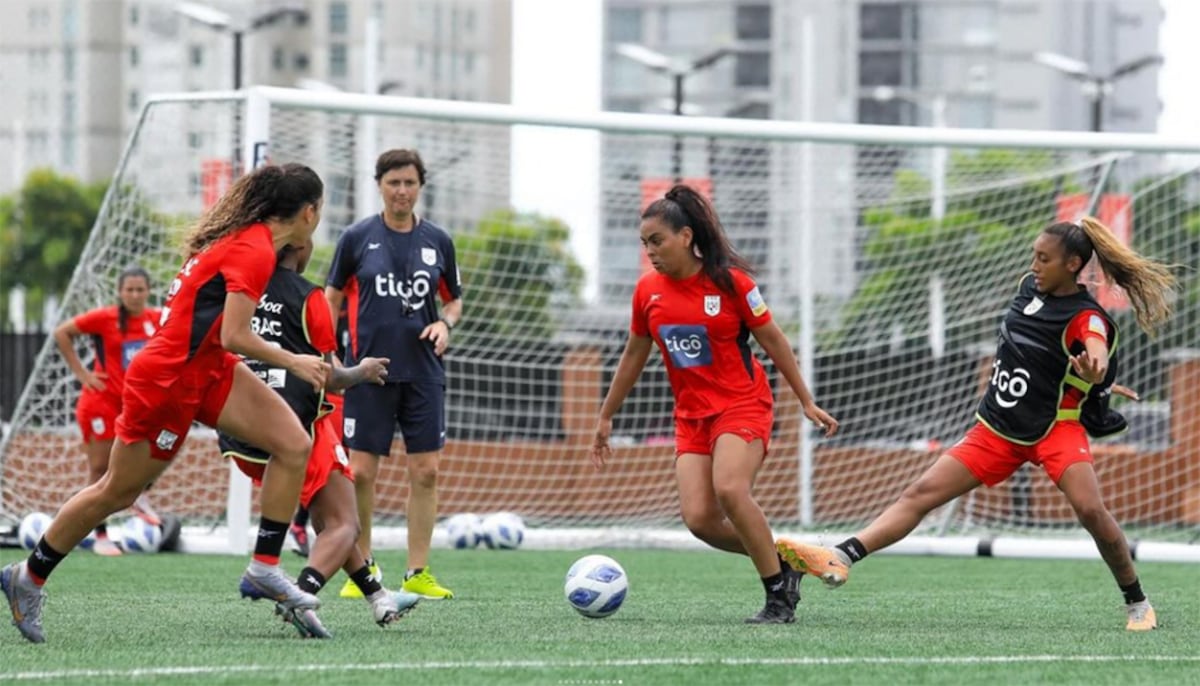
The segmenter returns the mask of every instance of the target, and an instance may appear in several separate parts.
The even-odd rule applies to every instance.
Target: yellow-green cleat
[[[420,572],[405,579],[402,587],[404,591],[417,594],[427,599],[451,599],[454,595],[452,591],[440,585],[430,571],[429,567],[425,567]]]
[[[354,598],[361,599],[365,597],[362,591],[352,579],[347,579],[339,594],[339,597],[346,598]],[[376,564],[372,564],[369,568],[372,576],[381,583],[383,578],[381,568]]]

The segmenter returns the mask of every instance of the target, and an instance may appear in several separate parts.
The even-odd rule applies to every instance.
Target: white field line
[[[395,671],[404,672],[459,670],[524,670],[528,671],[693,666],[847,666],[856,665],[937,666],[973,666],[998,664],[1049,663],[1200,663],[1200,655],[1007,655],[989,656],[870,657],[866,656],[771,658],[671,658],[592,660],[441,661],[359,664],[255,665],[222,665],[111,669],[77,669],[0,673],[0,681],[30,681],[90,678],[156,678],[178,676],[225,676],[237,674],[267,673],[277,675],[356,671],[369,672]]]

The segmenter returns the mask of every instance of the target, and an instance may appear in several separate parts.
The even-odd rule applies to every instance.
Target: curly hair
[[[306,205],[318,203],[323,195],[323,182],[311,168],[301,164],[291,163],[278,166],[274,165],[264,166],[238,179],[213,207],[206,212],[184,237],[184,256],[190,258],[227,234],[271,218],[291,218]]]

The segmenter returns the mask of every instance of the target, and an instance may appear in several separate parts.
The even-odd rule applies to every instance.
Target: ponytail
[[[676,184],[662,198],[651,203],[641,215],[642,220],[653,217],[658,218],[669,224],[676,233],[685,226],[692,228],[693,238],[692,248],[694,256],[702,261],[702,270],[722,291],[737,297],[730,270],[736,268],[752,276],[755,271],[748,261],[737,253],[728,240],[713,206],[704,196],[686,184]]]

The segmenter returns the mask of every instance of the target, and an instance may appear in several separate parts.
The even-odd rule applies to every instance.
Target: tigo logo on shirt
[[[663,346],[670,358],[672,365],[678,368],[688,368],[712,365],[712,351],[706,327],[701,325],[661,325],[658,330]]]
[[[757,286],[747,293],[746,297],[747,303],[753,315],[757,317],[762,315],[767,312],[768,308]]]

